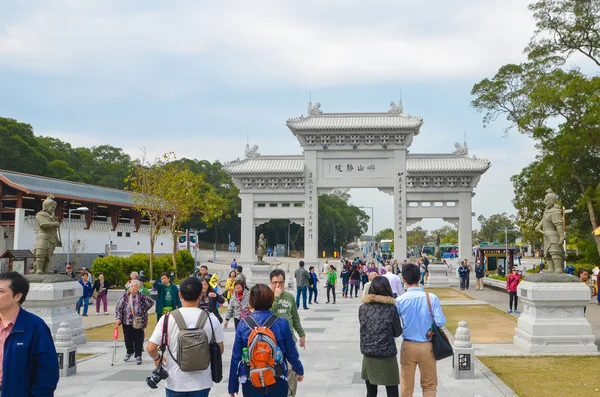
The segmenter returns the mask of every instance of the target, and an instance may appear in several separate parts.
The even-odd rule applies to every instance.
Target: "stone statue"
[[[263,258],[266,252],[266,241],[264,237],[264,234],[261,233],[259,237],[257,253],[258,263],[263,262]]]
[[[37,274],[44,274],[48,273],[50,262],[56,247],[62,247],[59,234],[60,223],[54,214],[57,206],[53,196],[49,195],[43,203],[43,209],[36,214],[36,221],[39,229],[35,245],[34,255],[35,259],[34,266]]]
[[[318,101],[313,107],[312,102],[309,102],[308,109],[308,116],[318,116],[322,114],[324,112],[320,110],[321,105]]]
[[[468,148],[465,142],[465,146],[460,145],[457,141],[454,145],[456,150],[454,151],[453,152],[454,155],[459,156],[467,156],[468,154]]]
[[[246,145],[245,156],[247,158],[256,158],[261,155],[260,154],[258,151],[259,148],[258,145],[253,145],[251,148],[249,144]]]
[[[403,108],[402,101],[399,101],[398,105],[396,105],[395,101],[391,101],[390,104],[390,110],[387,112],[393,115],[398,115],[403,114]]]
[[[548,189],[544,201],[546,208],[544,212],[543,217],[539,224],[537,225],[536,230],[544,235],[544,252],[548,265],[546,272],[551,273],[563,273],[564,250],[563,252],[564,235],[562,209],[557,203],[558,199],[555,193]]]
[[[441,262],[441,256],[442,258],[440,247],[440,236],[439,232],[436,236],[435,246],[434,251],[434,257],[437,263]]]

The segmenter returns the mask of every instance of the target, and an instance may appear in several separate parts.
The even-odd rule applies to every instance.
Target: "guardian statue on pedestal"
[[[261,233],[259,237],[258,243],[257,254],[258,263],[264,263],[263,258],[267,250],[266,247],[266,241],[264,237],[264,234]]]
[[[45,274],[49,273],[49,268],[55,247],[62,247],[61,241],[59,235],[60,221],[55,217],[56,203],[51,195],[43,202],[43,209],[36,214],[36,220],[38,227],[38,232],[35,247],[34,255],[35,259],[34,265],[36,274]]]
[[[536,230],[544,235],[544,243],[543,247],[548,266],[547,273],[563,273],[563,263],[565,254],[563,250],[564,237],[563,216],[561,207],[558,204],[558,199],[555,193],[549,188],[543,202],[546,206],[543,217],[539,224],[537,225]]]

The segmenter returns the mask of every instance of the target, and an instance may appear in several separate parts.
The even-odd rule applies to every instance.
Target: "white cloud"
[[[308,1],[298,2],[263,1],[210,3],[191,1],[170,2],[164,8],[160,3],[153,8],[139,1],[136,7],[115,1],[79,2],[75,1],[39,2],[27,14],[0,27],[0,65],[34,70],[38,73],[63,75],[94,74],[100,79],[110,76],[114,79],[148,83],[149,79],[160,75],[160,56],[177,57],[183,75],[162,75],[161,79],[172,82],[184,77],[200,80],[208,76],[242,85],[274,85],[325,86],[359,82],[366,83],[393,81],[400,79],[443,79],[489,73],[508,60],[517,61],[532,31],[532,22],[523,0],[508,0],[500,2],[457,0],[453,2],[431,1],[426,5],[421,1],[325,2]]]

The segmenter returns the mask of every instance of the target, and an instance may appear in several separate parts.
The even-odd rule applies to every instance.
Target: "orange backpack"
[[[266,320],[262,326],[259,326],[251,316],[246,317],[242,321],[252,330],[248,339],[248,353],[250,361],[248,370],[246,372],[251,383],[254,387],[263,388],[275,384],[278,376],[282,375],[281,365],[276,362],[276,354],[277,344],[276,339],[273,333],[270,329],[278,318],[273,315]]]

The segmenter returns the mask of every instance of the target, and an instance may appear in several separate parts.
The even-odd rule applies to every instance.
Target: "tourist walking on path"
[[[99,315],[100,311],[100,304],[102,301],[103,305],[104,314],[107,315],[109,314],[107,310],[107,297],[108,289],[110,288],[110,284],[105,279],[103,273],[100,273],[97,280],[94,282],[93,289],[93,293],[97,294],[96,299],[96,315]]]
[[[518,310],[518,303],[517,288],[521,278],[521,276],[518,272],[516,267],[513,267],[510,275],[508,276],[506,284],[506,288],[509,293],[509,309],[508,313],[513,313],[513,302],[514,304],[514,314],[521,314]]]
[[[392,266],[388,265],[386,267],[386,273],[382,276],[387,279],[392,289],[393,297],[396,298],[404,292],[403,288],[402,281],[398,275],[394,274],[392,270]]]
[[[237,329],[239,322],[249,315],[251,314],[249,303],[249,291],[244,288],[243,281],[239,280],[234,283],[234,292],[230,299],[228,308],[225,314],[225,320],[223,324],[223,328],[227,328],[229,320],[233,317],[235,329]]]
[[[156,300],[156,309],[157,321],[166,313],[182,307],[181,301],[179,297],[179,290],[177,286],[171,283],[168,273],[164,272],[160,275],[160,280],[155,281],[153,280],[149,281],[153,284],[153,287],[158,293]]]
[[[342,296],[346,298],[348,297],[348,288],[349,284],[350,272],[346,264],[344,266],[340,274],[340,277],[342,281]]]
[[[310,284],[311,277],[308,272],[304,267],[305,265],[304,261],[299,261],[299,268],[295,271],[294,275],[296,282],[297,289],[296,294],[296,305],[298,309],[300,306],[300,298],[302,295],[302,304],[304,309],[306,310],[308,309],[307,302],[307,291]]]
[[[59,361],[50,329],[41,318],[25,310],[20,306],[25,302],[30,286],[28,280],[17,272],[0,273],[0,388],[2,397],[54,396],[59,379]]]
[[[330,303],[330,292],[332,292],[333,298],[333,304],[337,303],[336,302],[336,294],[335,290],[337,282],[337,275],[335,266],[331,265],[330,264],[329,270],[327,273],[326,287],[327,289],[327,299],[326,303]]]
[[[469,275],[470,271],[467,265],[466,261],[462,261],[461,264],[462,265],[458,268],[458,272],[460,280],[460,290],[463,291],[468,288],[468,283]]]
[[[157,367],[162,364],[168,375],[165,381],[166,397],[182,396],[197,397],[207,397],[213,385],[212,376],[212,369],[210,365],[205,370],[191,371],[181,371],[178,361],[180,359],[178,345],[181,331],[174,316],[180,316],[180,320],[189,329],[194,329],[200,325],[206,335],[208,341],[215,340],[219,347],[222,355],[224,348],[224,331],[214,315],[198,309],[199,296],[202,288],[200,280],[196,277],[188,277],[182,281],[179,287],[179,293],[182,307],[159,320],[147,344],[147,351]],[[164,353],[163,363],[159,363],[161,355],[159,348],[162,343],[164,321],[167,321],[167,341],[168,352]],[[210,353],[208,347],[197,355],[193,358],[206,362],[210,362]]]
[[[368,267],[365,262],[360,265],[361,271],[361,280],[363,291],[364,291],[365,286],[368,281]]]
[[[392,289],[387,278],[383,276],[374,277],[369,289],[369,293],[361,297],[362,304],[359,308],[360,338],[360,348],[363,355],[361,378],[366,381],[367,397],[376,397],[378,384],[385,386],[388,397],[399,397],[398,386],[400,382],[397,355],[398,354],[395,339],[402,334],[402,329],[399,316],[397,314],[396,301],[392,295]]]
[[[263,284],[255,284],[250,291],[250,305],[255,310],[251,315],[244,319],[236,331],[235,340],[232,351],[228,388],[228,393],[232,397],[239,393],[240,370],[247,371],[248,367],[242,364],[243,349],[246,348],[251,359],[256,353],[250,340],[251,334],[256,334],[256,327],[267,327],[275,338],[275,344],[282,354],[281,366],[282,376],[276,378],[274,384],[264,387],[256,387],[250,380],[250,375],[246,372],[243,377],[246,381],[242,383],[242,393],[244,397],[261,397],[265,396],[276,397],[286,396],[288,392],[288,369],[287,362],[291,363],[292,368],[297,374],[297,381],[302,382],[304,372],[288,321],[277,317],[270,310],[274,302],[274,293],[270,287]]]
[[[87,273],[84,273],[82,277],[79,281],[83,288],[82,295],[79,299],[77,303],[77,313],[80,314],[81,308],[83,304],[83,316],[87,316],[88,309],[90,297],[92,296],[93,292],[92,293],[93,288],[92,283],[88,279]]]
[[[299,345],[302,349],[306,347],[305,340],[305,332],[302,327],[298,311],[295,305],[294,298],[292,294],[284,290],[285,280],[285,272],[277,268],[270,273],[270,285],[271,289],[274,293],[274,302],[271,308],[271,312],[280,318],[287,319],[295,343],[297,341],[296,334],[299,339]],[[296,373],[288,366],[288,382],[290,391],[295,397],[297,386]]]
[[[424,262],[424,260],[420,260],[422,261],[417,261],[418,264],[421,277],[420,284],[423,286],[425,282],[425,278],[426,268]]]
[[[140,292],[142,285],[141,281],[137,280],[133,280],[130,285],[129,291],[124,293],[117,302],[115,310],[116,326],[123,325],[123,330],[124,340],[126,348],[126,354],[123,361],[129,361],[132,356],[134,356],[138,365],[142,365],[142,353],[145,334],[144,331],[148,324],[148,311],[154,304],[153,300]]]
[[[407,286],[406,292],[396,299],[398,312],[400,316],[403,331],[400,362],[401,366],[401,396],[406,397],[414,396],[414,382],[416,367],[419,366],[420,376],[420,382],[424,397],[435,397],[437,390],[437,364],[433,352],[430,329],[433,320],[438,327],[443,327],[446,322],[439,299],[436,295],[427,293],[419,285],[420,271],[418,267],[412,264],[407,264],[402,271],[402,276]],[[432,307],[430,312],[429,301]]]
[[[360,282],[360,270],[357,265],[353,265],[351,268],[350,273],[349,286],[350,284],[350,298],[351,296],[352,298],[354,293],[354,297],[358,297],[358,293]]]
[[[242,280],[244,283],[245,288],[247,288],[246,276],[243,273],[243,267],[240,265],[238,265],[235,270],[236,272],[236,280]]]
[[[316,275],[314,266],[310,266],[309,269],[310,280],[309,283],[309,294],[308,303],[312,305],[313,297],[314,295],[314,304],[318,304],[317,298],[318,294],[318,283],[319,281],[317,275]]]
[[[478,261],[475,266],[476,284],[476,290],[483,291],[483,281],[485,274],[485,270],[483,265]]]
[[[225,298],[229,301],[231,298],[233,294],[234,289],[234,285],[236,281],[236,273],[233,269],[229,274],[229,276],[227,280],[226,279],[225,290]]]
[[[210,285],[208,280],[205,278],[201,279],[202,287],[202,291],[201,293],[198,307],[213,313],[221,324],[223,320],[218,310],[218,304],[223,304],[225,301],[223,297],[216,292],[214,290]]]

